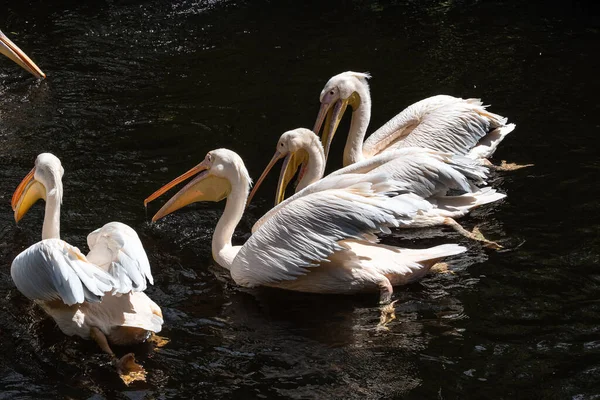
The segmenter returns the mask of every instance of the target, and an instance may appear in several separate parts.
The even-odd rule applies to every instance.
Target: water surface
[[[194,398],[501,398],[594,399],[600,394],[599,224],[597,137],[599,133],[598,78],[599,9],[590,2],[562,3],[503,1],[339,1],[335,2],[251,1],[100,1],[89,3],[56,0],[51,2],[22,1],[2,8],[0,28],[33,57],[49,78],[39,83],[5,59],[0,61],[0,336],[0,399],[37,398],[145,399]],[[518,126],[502,144],[494,159],[536,164],[532,168],[495,175],[491,183],[509,197],[477,211],[462,221],[469,229],[476,225],[507,248],[494,253],[443,228],[385,238],[387,242],[417,247],[456,241],[470,250],[450,260],[452,274],[434,275],[395,291],[397,320],[385,331],[378,331],[377,296],[323,296],[238,288],[210,256],[210,236],[224,204],[193,205],[153,225],[141,202],[154,190],[202,160],[207,151],[223,146],[239,152],[255,179],[266,164],[281,132],[301,126],[312,128],[318,109],[318,94],[329,77],[347,69],[372,73],[373,129],[380,126],[407,105],[437,93],[479,98]],[[135,227],[150,257],[156,284],[146,292],[163,307],[168,346],[156,352],[143,345],[133,349],[148,371],[148,382],[125,387],[94,343],[65,337],[52,322],[13,287],[9,270],[15,255],[40,238],[43,208],[38,204],[17,227],[9,207],[12,192],[43,150],[59,155],[65,168],[62,234],[65,240],[84,249],[86,234],[112,219]],[[236,241],[243,242],[253,222],[271,206],[276,177],[267,182],[237,230]],[[339,137],[332,148],[331,169],[340,166],[343,140]]]

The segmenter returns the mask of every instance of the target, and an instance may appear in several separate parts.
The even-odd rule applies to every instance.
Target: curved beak
[[[19,222],[35,202],[40,199],[46,199],[46,190],[42,183],[34,179],[35,169],[34,167],[25,177],[18,186],[13,194],[11,201],[11,205],[14,213],[15,222]]]
[[[194,179],[185,186],[168,201],[163,206],[152,218],[153,222],[185,206],[194,202],[205,201],[219,201],[227,197],[231,190],[231,183],[226,179],[211,175],[210,166],[207,161],[204,161],[159,189],[143,201],[145,206],[175,186],[193,176],[197,175]]]
[[[46,78],[46,74],[17,46],[3,33],[0,30],[0,52],[12,60],[19,65],[24,69],[32,74],[38,78]]]
[[[322,103],[313,130],[317,135],[323,125],[323,121],[325,124],[321,138],[324,149],[325,157],[325,161],[327,161],[328,153],[335,133],[347,107],[350,99],[339,99],[334,103]]]
[[[332,105],[332,103],[329,103],[323,102],[320,107],[315,124],[313,128],[313,131],[317,136],[328,114],[328,112]]]
[[[267,166],[254,186],[248,198],[247,204],[249,205],[258,188],[278,160],[285,157],[280,174],[277,186],[275,200],[275,205],[276,205],[283,201],[285,197],[285,191],[289,183],[299,168],[301,164],[306,164],[307,155],[299,154],[301,152],[293,152],[283,153],[277,150],[276,152]]]

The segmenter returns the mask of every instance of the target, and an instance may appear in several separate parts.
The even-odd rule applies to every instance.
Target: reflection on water
[[[78,2],[60,1],[10,4],[0,16],[0,25],[48,73],[47,81],[36,82],[5,59],[0,61],[0,281],[1,398],[228,398],[245,396],[251,398],[464,398],[466,393],[485,398],[591,398],[599,392],[598,293],[599,286],[597,157],[595,151],[598,80],[596,50],[599,31],[597,6],[584,3],[556,5],[514,2],[438,1],[340,2],[331,5],[291,2],[176,1]],[[148,221],[155,209],[144,211],[142,200],[159,186],[199,162],[209,150],[226,146],[240,153],[254,178],[259,174],[282,131],[313,124],[318,108],[318,94],[329,77],[345,70],[370,71],[374,129],[416,100],[438,93],[481,98],[518,126],[497,152],[497,160],[536,164],[532,168],[496,175],[491,183],[509,196],[504,202],[477,211],[463,222],[507,246],[505,251],[490,252],[448,230],[432,229],[384,238],[388,242],[417,247],[454,241],[470,247],[467,253],[451,259],[451,273],[430,275],[421,282],[396,289],[397,318],[386,331],[375,329],[379,316],[375,296],[319,296],[268,290],[242,290],[232,283],[226,272],[211,261],[210,238],[223,204],[193,205],[154,225]],[[90,342],[63,336],[53,322],[14,289],[8,268],[15,255],[40,237],[43,208],[39,205],[16,227],[9,207],[10,195],[41,151],[58,154],[65,168],[62,224],[64,240],[84,248],[86,233],[113,219],[133,225],[147,249],[157,284],[147,292],[163,308],[168,346],[153,352],[146,346],[118,349],[118,353],[134,350],[149,373],[147,382],[124,388],[104,355]],[[241,222],[234,241],[243,243],[253,222],[270,207],[270,194],[258,199]],[[341,165],[342,140],[333,143],[330,169]],[[272,193],[276,182],[270,181],[264,193]]]

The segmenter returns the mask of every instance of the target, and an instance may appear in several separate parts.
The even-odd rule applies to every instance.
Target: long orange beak
[[[18,186],[13,194],[11,201],[11,206],[14,212],[14,217],[16,222],[19,222],[31,207],[37,200],[46,198],[46,189],[41,183],[34,178],[35,168],[33,168],[25,177]]]
[[[324,150],[325,160],[327,161],[329,150],[335,133],[346,109],[350,99],[339,99],[334,103],[322,103],[313,130],[317,136],[325,121],[325,124],[321,138]]]
[[[143,201],[146,208],[148,203],[154,200],[178,184],[209,168],[204,165],[204,161],[191,169],[185,173],[174,179],[160,188]]]
[[[13,211],[15,211],[19,200],[23,193],[25,188],[28,184],[30,181],[34,179],[35,167],[23,178],[23,179],[18,186],[14,192],[11,201],[11,206]]]
[[[285,157],[281,170],[277,186],[275,200],[275,206],[285,199],[285,192],[288,185],[296,173],[302,163],[304,165],[298,178],[298,182],[299,182],[305,169],[308,157],[305,151],[301,151],[284,153],[277,151],[276,152],[271,160],[254,186],[247,200],[247,206],[251,201],[258,188],[278,160]]]
[[[210,165],[206,160],[201,163],[162,187],[146,199],[144,201],[145,206],[158,197],[178,184],[195,175],[198,175],[170,199],[152,218],[153,222],[191,203],[201,201],[219,201],[227,197],[231,191],[231,183],[226,179],[211,175]]]
[[[277,162],[279,160],[287,155],[286,153],[282,153],[277,150],[269,163],[259,178],[254,185],[248,197],[247,204],[248,206],[251,201],[258,189],[258,188],[264,180],[270,171]],[[281,175],[280,178],[281,180]],[[278,185],[279,187],[279,182]],[[277,194],[276,197],[277,199]]]
[[[318,135],[321,128],[330,108],[331,108],[332,104],[333,103],[321,103],[321,104],[314,127],[313,128],[313,132],[317,135]]]
[[[46,74],[17,46],[3,33],[0,30],[0,52],[12,60],[26,70],[38,78],[46,79]]]

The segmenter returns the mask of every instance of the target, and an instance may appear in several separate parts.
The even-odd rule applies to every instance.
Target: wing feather
[[[403,223],[408,223],[419,210],[431,208],[428,203],[416,195],[406,194],[393,197],[387,197],[388,190],[378,184],[386,181],[384,174],[372,176],[361,175],[362,180],[344,189],[338,188],[315,192],[301,197],[292,196],[293,201],[289,201],[268,219],[264,220],[258,229],[240,250],[232,265],[231,274],[236,283],[250,287],[286,280],[291,280],[307,272],[307,268],[314,267],[323,262],[334,252],[343,249],[337,242],[346,239],[377,240],[372,233],[388,231],[388,227],[396,227]]]
[[[447,104],[428,113],[412,131],[405,137],[390,145],[387,149],[397,149],[405,147],[423,147],[455,154],[466,155],[483,138],[492,130],[506,123],[506,118],[486,111],[484,106],[461,101]]]
[[[449,190],[453,189],[465,192],[471,192],[478,189],[475,185],[484,184],[488,172],[487,168],[476,161],[466,157],[422,148],[411,148],[383,152],[376,156],[348,166],[332,173],[328,176],[335,176],[353,173],[386,173],[391,179],[402,183],[405,192],[414,193],[425,198],[435,195],[444,194]]]
[[[411,134],[412,130],[416,128],[427,116],[427,115],[435,110],[448,105],[464,102],[472,102],[477,99],[471,99],[465,100],[451,96],[445,95],[437,95],[419,101],[407,107],[376,131],[367,137],[363,145],[363,154],[368,158],[387,150],[397,141],[401,142],[404,137]]]
[[[393,187],[390,182],[384,179],[379,175],[373,180],[366,178],[364,174],[345,174],[337,176],[328,176],[310,185],[281,202],[266,213],[253,225],[252,230],[253,233],[259,229],[261,225],[282,209],[286,207],[292,202],[307,195],[324,191],[336,189],[343,189],[351,187],[358,188],[362,186],[367,188],[373,185],[371,189],[380,192],[390,192],[402,190],[402,188],[398,186],[399,182],[395,182]]]
[[[499,143],[515,126],[505,124],[507,119],[499,115],[489,112],[479,99],[463,99],[445,95],[439,95],[424,99],[409,106],[368,137],[363,144],[363,154],[368,158],[386,151],[408,147],[422,147],[457,154],[466,155],[483,140],[485,149],[476,151],[486,157],[491,155]],[[511,129],[502,129],[491,138],[486,139],[492,130],[506,127]],[[490,142],[494,145],[490,145],[485,142]]]
[[[137,234],[131,227],[119,222],[110,222],[89,234],[87,239],[90,250],[87,256],[88,260],[98,265],[115,279],[116,285],[114,289],[114,293],[128,293],[132,291],[144,291],[147,286],[146,279],[153,285],[153,279],[148,258]]]
[[[108,274],[87,260],[85,256],[76,248],[59,239],[46,239],[31,246],[16,257],[11,266],[11,276],[18,290],[30,299],[46,301],[61,299],[64,303],[69,305],[85,302],[99,302],[104,294],[112,289],[115,283],[114,279]]]

